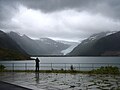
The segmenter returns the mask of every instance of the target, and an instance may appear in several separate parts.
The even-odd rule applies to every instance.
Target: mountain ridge
[[[61,51],[69,47],[69,45],[57,42],[49,38],[42,38],[38,40],[34,40],[27,36],[28,35],[23,35],[21,36],[14,32],[11,32],[7,34],[20,45],[20,47],[24,49],[28,54],[33,55],[57,55],[55,54],[60,55],[58,54],[62,55]]]
[[[118,42],[120,41],[120,37],[119,39],[120,35],[120,32],[115,32],[113,33],[112,33],[108,35],[105,35],[108,33],[104,33],[104,35],[97,39],[91,40],[89,40],[89,38],[83,41],[82,40],[82,44],[81,42],[76,48],[75,47],[73,51],[69,53],[69,55],[82,56],[106,56],[110,55],[108,56],[112,55],[110,56],[116,55],[112,53],[113,51],[117,53],[115,54],[118,55],[117,51],[118,53],[120,49],[120,46],[119,48],[120,42],[119,44]],[[117,39],[118,41],[115,40]],[[118,43],[118,45],[116,44]],[[111,55],[110,53],[111,51]]]
[[[6,33],[1,30],[0,31],[0,59],[30,59],[28,54],[13,40],[11,40],[13,39],[6,34]]]

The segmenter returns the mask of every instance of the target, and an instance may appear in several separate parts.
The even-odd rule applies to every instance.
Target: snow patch
[[[107,33],[106,36],[116,33],[115,31],[113,32]]]
[[[95,40],[97,36],[97,35],[93,37],[88,38],[90,39],[88,40]]]

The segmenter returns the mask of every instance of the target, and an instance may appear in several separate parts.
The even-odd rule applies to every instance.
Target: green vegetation
[[[79,71],[73,70],[75,71],[67,70],[39,70],[39,73],[69,73],[74,74],[79,73],[86,74],[90,73],[87,71]],[[31,72],[35,73],[35,70],[14,70],[14,72],[24,72],[33,73]],[[13,72],[13,70],[4,70],[1,72]]]
[[[90,73],[99,74],[119,74],[120,73],[119,68],[115,66],[116,67],[110,66],[105,66],[107,67],[102,67],[98,69],[90,71]]]
[[[5,70],[5,66],[4,65],[0,65],[0,71],[4,71]]]
[[[8,60],[24,60],[29,59],[31,58],[27,55],[25,55],[16,51],[4,48],[0,48],[0,59],[3,60],[1,59]]]
[[[57,70],[53,70],[55,69],[49,70],[39,70],[39,73],[70,73],[74,74],[78,73],[87,74],[114,74],[115,75],[120,74],[119,68],[118,67],[108,66],[104,67],[100,67],[99,69],[88,71],[84,71],[74,70],[73,66],[71,64],[70,70],[63,70],[65,69]],[[7,72],[11,72],[12,71],[13,73],[13,70],[6,70],[5,67],[6,66],[0,65],[0,71],[4,72],[2,71]],[[14,70],[14,72],[35,72],[35,70]]]

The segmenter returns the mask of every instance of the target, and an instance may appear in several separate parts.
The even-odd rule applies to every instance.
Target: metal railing
[[[87,71],[97,69],[101,67],[101,66],[105,67],[106,66],[115,66],[119,68],[120,71],[120,63],[40,63],[39,66],[40,70],[71,70],[71,66],[73,66],[73,69],[76,70],[83,71]],[[0,65],[4,65],[6,70],[12,70],[10,71],[19,70],[26,70],[24,71],[31,70],[35,70],[35,63],[0,63]]]

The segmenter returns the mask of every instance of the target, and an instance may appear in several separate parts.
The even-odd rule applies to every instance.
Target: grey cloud
[[[85,38],[89,36],[94,33],[102,31],[106,31],[110,29],[110,28],[114,30],[118,29],[118,27],[117,28],[114,26],[119,26],[120,25],[116,25],[117,20],[119,23],[120,15],[120,11],[119,13],[120,7],[120,0],[0,0],[0,28],[7,30],[5,31],[13,30],[18,32],[27,34],[31,36],[32,37],[36,36],[39,37],[40,35],[52,37],[59,37],[68,39],[72,38],[73,39]],[[45,20],[48,16],[50,18],[47,18],[53,21],[48,22],[48,25],[49,27],[54,26],[54,28],[47,28],[44,25],[39,28],[39,29],[38,31],[36,28],[36,32],[37,33],[33,33],[36,27],[37,26],[32,23],[28,23],[32,21],[31,16],[29,16],[28,21],[29,22],[24,21],[28,19],[21,21],[22,20],[18,18],[18,15],[16,18],[13,16],[17,14],[15,13],[19,13],[19,5],[21,5],[25,6],[25,8],[33,10],[34,14],[32,13],[34,15],[39,16],[35,14],[37,12],[40,16],[42,15]],[[73,20],[67,20],[63,19],[63,21],[64,25],[58,25],[57,28],[59,28],[63,31],[55,32],[53,29],[57,30],[56,29],[56,19],[52,16],[49,15],[53,14],[57,17],[58,16],[58,18],[62,19],[62,15],[67,14],[70,18],[71,19],[71,17],[77,17],[78,21],[80,21],[78,14],[81,13],[80,16],[80,18],[83,11],[90,13],[90,15],[88,14],[84,14],[87,15],[88,19],[96,21],[90,21],[94,23],[92,24],[94,25],[89,25],[90,22],[89,23],[86,19],[85,22],[77,24],[76,20],[75,22],[75,26],[73,23]],[[65,12],[60,15],[56,15],[58,14],[56,13],[60,12],[66,10],[73,10],[78,13],[76,15],[74,14],[70,16],[68,15],[69,11]],[[16,23],[17,21],[12,24],[11,23],[11,19],[14,18],[17,20],[22,23],[24,23],[23,27],[24,26],[28,28],[26,28],[22,29],[19,24],[17,25]],[[102,15],[100,20],[96,20],[97,19],[99,19],[99,17],[94,18],[95,15],[99,16]],[[42,31],[39,34],[39,30],[42,30],[46,28],[46,32]],[[112,19],[112,22],[108,23],[106,19],[110,19],[110,22]],[[36,21],[37,19],[35,18],[32,20],[35,21],[34,23],[37,24]],[[47,29],[49,29],[53,30],[53,32],[49,32]],[[31,26],[33,25],[33,27],[35,28],[29,28],[29,24]],[[69,29],[69,31],[68,31],[64,29]],[[46,14],[48,14],[48,15],[46,18]],[[45,25],[47,25],[44,21]],[[29,30],[29,29],[33,29],[33,30]],[[67,18],[67,15],[66,17],[63,18]],[[104,23],[106,26],[103,25]],[[21,18],[24,19],[24,17]],[[90,18],[92,18],[94,19],[90,19]],[[106,23],[103,22],[106,21]],[[40,22],[37,23],[41,23],[42,22]],[[25,17],[27,18],[27,16]],[[98,22],[102,22],[100,23]],[[100,26],[100,24],[102,25]],[[39,24],[38,26],[40,26]],[[28,32],[29,31],[31,32]]]
[[[105,16],[108,17],[116,19],[120,19],[120,14],[119,9],[120,11],[120,1],[118,0],[100,0],[103,2],[97,3],[95,4],[97,5],[90,7],[92,8],[88,8],[88,11],[91,11],[93,13],[100,13]]]
[[[14,2],[11,0],[0,0],[0,29],[2,29],[8,31],[8,28],[10,30],[11,29],[15,29],[16,26],[12,26],[11,28],[11,25],[9,25],[10,20],[18,10],[17,5],[15,0]]]
[[[52,12],[61,10],[66,9],[76,9],[80,11],[85,10],[86,10],[93,7],[93,8],[97,6],[96,5],[106,0],[36,0],[32,1],[34,0],[29,0],[29,3],[28,0],[21,0],[20,3],[30,8],[36,9],[40,9],[44,12]]]
[[[120,7],[120,1],[118,0],[0,0],[0,19],[3,19],[11,17],[13,14],[10,12],[17,9],[17,5],[21,4],[28,7],[29,8],[35,9],[39,9],[42,10],[42,11],[47,13],[56,11],[66,9],[76,9],[80,11],[86,10],[93,13],[100,13],[108,17],[109,16],[111,18],[120,18],[120,11],[119,13]],[[9,16],[7,15],[9,12]]]
[[[0,0],[0,20],[6,20],[10,18],[14,15],[15,12],[17,12],[18,9],[17,9],[16,3],[15,2],[13,2],[11,0]],[[10,1],[11,1],[11,2]]]
[[[51,12],[59,10],[68,9],[76,9],[80,11],[84,10],[88,10],[90,12],[96,13],[100,13],[106,16],[108,16],[112,18],[120,18],[120,11],[119,13],[120,7],[120,1],[118,0],[36,0],[32,1],[34,0],[29,0],[29,3],[28,0],[20,0],[22,4],[30,8],[36,9],[40,9],[45,12]]]

